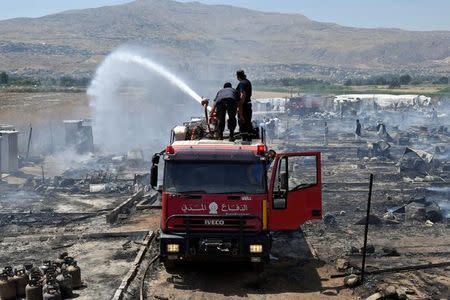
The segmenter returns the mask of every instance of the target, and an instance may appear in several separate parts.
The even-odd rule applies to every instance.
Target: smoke
[[[67,148],[63,151],[57,152],[53,154],[46,157],[46,160],[52,164],[49,170],[45,170],[47,176],[54,176],[59,175],[66,171],[70,169],[77,169],[81,168],[89,163],[94,161],[95,157],[90,153],[84,154],[80,154],[76,152],[74,148]]]
[[[93,109],[93,127],[95,144],[107,151],[117,153],[123,153],[132,149],[140,148],[146,151],[158,151],[168,143],[170,129],[190,119],[190,117],[202,115],[202,108],[197,102],[201,102],[201,97],[183,81],[162,65],[161,60],[151,59],[149,54],[140,49],[122,48],[109,55],[98,68],[95,76],[87,92]]]
[[[428,197],[438,204],[443,213],[443,214],[446,219],[450,219],[450,187],[446,186],[438,187],[434,186],[436,187],[428,187],[427,190],[433,194]]]

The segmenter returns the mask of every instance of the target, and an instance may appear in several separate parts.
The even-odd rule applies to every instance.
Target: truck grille
[[[244,216],[217,216],[203,215],[199,216],[185,215],[173,215],[167,219],[166,224],[168,229],[176,231],[248,231],[260,231],[262,226],[261,219],[257,216],[248,215]]]

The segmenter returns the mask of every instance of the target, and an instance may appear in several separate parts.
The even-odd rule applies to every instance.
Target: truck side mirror
[[[266,155],[268,164],[271,164],[274,160],[276,156],[276,152],[275,151],[271,149],[271,150],[268,151]]]
[[[150,184],[153,189],[155,189],[157,187],[158,181],[158,166],[157,164],[153,164],[151,168],[150,177]]]

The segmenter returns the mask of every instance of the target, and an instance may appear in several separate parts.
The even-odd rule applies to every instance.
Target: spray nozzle
[[[209,102],[209,99],[205,97],[202,97],[201,104],[203,106],[208,106]]]

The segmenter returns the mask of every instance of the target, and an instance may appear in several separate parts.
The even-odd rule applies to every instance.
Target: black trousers
[[[229,98],[231,99],[224,99],[220,101],[220,102],[216,104],[216,110],[218,125],[217,123],[216,133],[221,137],[223,137],[223,133],[225,128],[225,118],[228,113],[228,128],[232,136],[237,125],[236,117],[237,111],[237,105],[236,100]]]
[[[244,120],[243,121],[239,120],[239,125],[240,133],[247,133],[252,134],[253,132],[252,119],[252,103],[250,102],[248,102],[243,104],[243,116]]]

